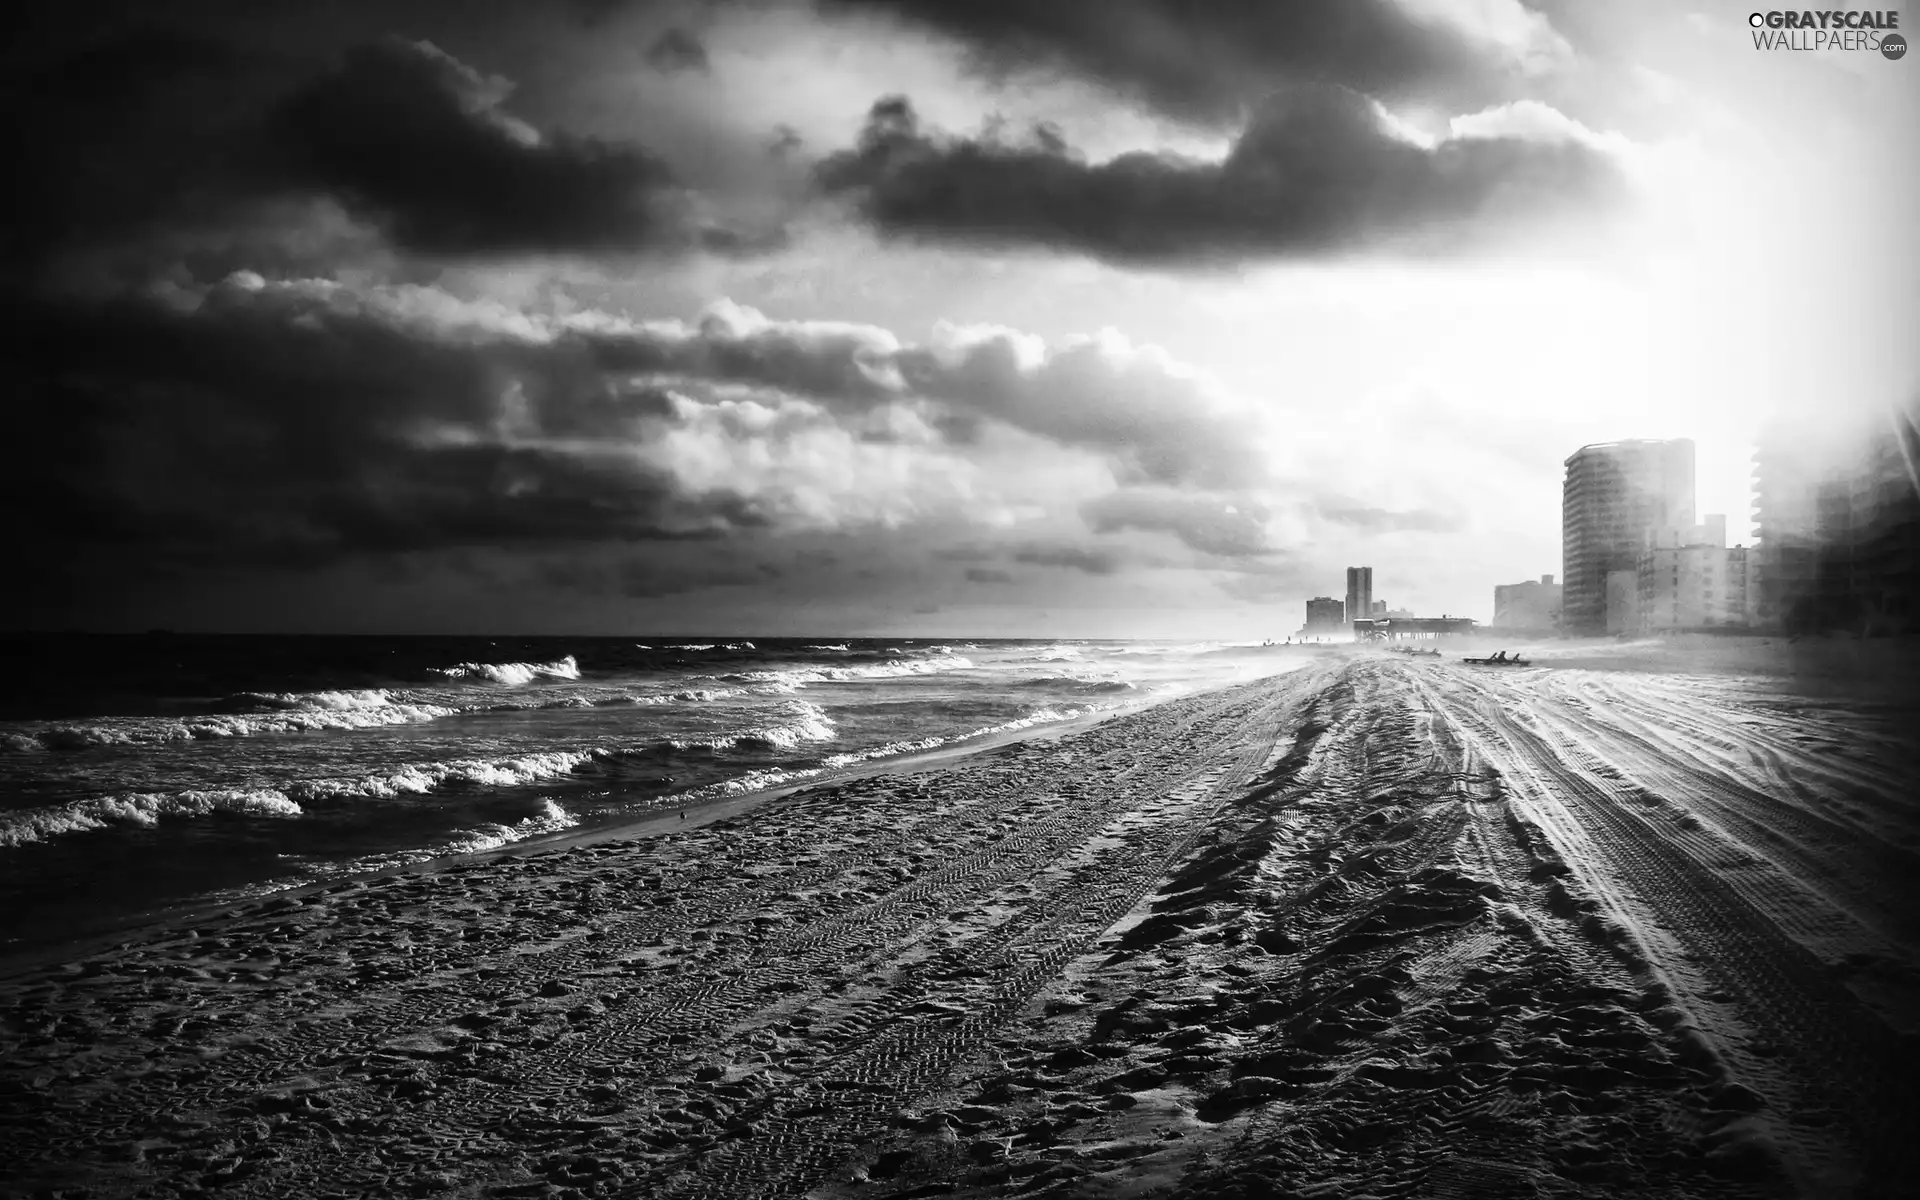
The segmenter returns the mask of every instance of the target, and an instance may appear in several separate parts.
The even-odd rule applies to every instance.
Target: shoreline
[[[286,898],[302,898],[346,884],[441,871],[452,865],[519,857],[620,840],[652,838],[697,829],[779,803],[793,796],[878,775],[909,775],[939,769],[971,755],[985,753],[1011,743],[1056,739],[1113,719],[1148,710],[1165,703],[1235,685],[1227,684],[1190,693],[1140,701],[1130,707],[1098,712],[931,749],[831,769],[803,781],[688,805],[684,822],[677,817],[681,809],[669,808],[640,813],[615,825],[545,834],[489,850],[435,857],[296,884],[253,895],[184,901],[176,907],[130,915],[124,924],[66,942],[0,953],[0,982],[74,958],[95,956],[137,938],[189,927],[230,912]]]
[[[110,1200],[185,1194],[576,1198],[678,1194],[900,1200],[940,1187],[952,1197],[1134,1195],[1172,1187],[1195,1200],[1274,1194],[1550,1194],[1626,1200],[1874,1194],[1912,1178],[1915,1156],[1900,1116],[1920,1103],[1920,938],[1907,919],[1920,895],[1920,813],[1901,790],[1920,762],[1911,729],[1870,707],[1773,705],[1776,689],[1682,675],[1552,670],[1500,672],[1351,656],[964,753],[734,800],[685,823],[660,813],[635,836],[590,836],[286,893],[0,984],[1,1173],[24,1187]]]

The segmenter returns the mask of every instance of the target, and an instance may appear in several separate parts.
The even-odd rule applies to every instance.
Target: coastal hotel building
[[[1694,529],[1695,447],[1690,439],[1621,441],[1583,446],[1567,459],[1563,493],[1563,580],[1561,602],[1561,629],[1572,635],[1595,635],[1633,631],[1640,623],[1640,590],[1636,574],[1642,552],[1649,548],[1659,531]]]
[[[1913,410],[1881,412],[1865,425],[1777,428],[1760,441],[1755,457],[1753,518],[1758,544],[1728,546],[1725,515],[1694,519],[1695,447],[1688,439],[1621,441],[1583,446],[1565,461],[1563,492],[1563,584],[1560,589],[1558,629],[1576,636],[1748,627],[1794,633],[1843,630],[1863,634],[1920,632],[1920,424]],[[1523,597],[1515,584],[1497,591],[1495,604],[1534,625],[1548,600],[1549,577]]]
[[[1882,411],[1861,426],[1777,427],[1759,441],[1754,460],[1754,521],[1759,533],[1753,608],[1755,624],[1792,633],[1842,630],[1866,635],[1920,632],[1920,407]]]

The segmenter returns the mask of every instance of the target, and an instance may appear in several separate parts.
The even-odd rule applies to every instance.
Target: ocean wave
[[[973,731],[954,740],[963,740],[1023,730],[1039,725],[1071,720],[1101,712],[1112,711],[1122,706],[1115,703],[1090,703],[1084,705],[1058,710],[1049,707],[1036,710],[1025,717]]]
[[[16,847],[64,834],[102,829],[122,823],[153,827],[163,817],[190,817],[224,813],[282,818],[301,816],[302,808],[284,793],[273,789],[187,791],[167,794],[133,793],[86,799],[53,806],[0,813],[0,847]]]
[[[804,742],[832,740],[838,733],[824,709],[803,701],[789,702],[795,711],[795,719],[789,723],[703,737],[686,737],[670,739],[668,745],[677,750],[702,749],[724,750],[739,747],[790,750]]]
[[[935,674],[975,668],[975,664],[964,656],[948,655],[938,658],[906,660],[871,664],[825,667],[806,667],[735,672],[714,677],[727,682],[746,682],[767,685],[801,685],[824,682],[852,682]]]
[[[824,774],[824,767],[783,767],[752,770],[745,773],[670,796],[648,807],[670,807],[675,804],[734,796],[791,785]]]
[[[457,713],[458,708],[397,700],[380,691],[352,693],[244,694],[235,701],[261,711],[201,714],[178,717],[105,717],[76,722],[19,724],[0,736],[0,746],[16,752],[81,750],[107,746],[146,745],[209,739],[361,729],[429,721]]]
[[[408,693],[373,689],[351,692],[285,693],[240,693],[219,703],[222,712],[173,717],[103,717],[74,722],[21,722],[0,733],[0,750],[21,753],[82,750],[112,746],[156,745],[198,740],[356,730],[426,722],[461,714],[595,708],[625,705],[714,700],[729,695],[791,693],[791,686],[769,685],[761,688],[691,689],[651,696],[621,690],[560,695],[536,693],[523,698],[497,694],[466,705],[430,702]]]
[[[562,832],[581,823],[559,803],[551,798],[542,798],[538,812],[511,824],[492,822],[458,832],[446,839],[427,846],[367,855],[343,862],[317,861],[301,855],[282,856],[297,862],[307,878],[279,882],[271,891],[312,882],[313,877],[326,878],[366,874],[408,866],[456,855],[486,853],[531,838]]]
[[[1103,650],[1102,653],[1112,657],[1147,657],[1163,659],[1170,656],[1210,654],[1232,649],[1228,644],[1215,641],[1152,646],[1125,645]]]
[[[1039,725],[1069,720],[1121,707],[1115,703],[1086,705],[1058,710],[1050,708],[1037,709],[1025,717],[947,737],[936,736],[915,740],[894,742],[869,750],[832,755],[821,759],[824,766],[834,769],[843,768],[874,759],[927,751],[979,738],[1024,730]]]
[[[580,822],[554,799],[542,798],[540,812],[512,824],[489,823],[474,829],[463,831],[447,842],[429,851],[429,856],[438,857],[450,854],[480,853],[497,849],[529,838],[556,833],[578,826]]]
[[[735,696],[747,694],[747,688],[724,688],[722,689],[686,689],[648,699],[654,702],[708,703]]]
[[[357,776],[310,779],[284,785],[287,796],[306,801],[363,798],[383,799],[409,795],[422,795],[456,786],[511,787],[528,785],[577,774],[582,767],[617,756],[620,752],[598,748],[583,750],[555,751],[492,759],[461,759],[408,765],[394,771]]]
[[[463,663],[449,668],[429,668],[429,673],[448,680],[479,679],[510,686],[522,685],[539,678],[579,679],[580,672],[574,656],[569,655],[549,663]]]
[[[598,768],[618,761],[693,749],[724,750],[743,748],[789,750],[805,742],[831,740],[838,733],[824,709],[805,702],[790,702],[793,718],[787,722],[700,737],[675,738],[639,745],[601,745],[496,758],[472,758],[408,764],[399,769],[362,775],[308,779],[281,785],[285,797],[304,802],[362,799],[390,799],[411,795],[424,795],[459,787],[513,788],[597,773]]]
[[[658,694],[636,693],[624,690],[600,691],[559,694],[544,691],[526,696],[490,697],[484,702],[466,705],[452,711],[467,713],[539,711],[561,709],[592,709],[637,704],[658,704],[680,697]]]
[[[916,740],[892,742],[869,750],[830,755],[821,760],[825,767],[837,769],[878,758],[929,751],[969,735],[962,735],[954,738],[934,736]]]
[[[625,701],[635,705],[655,706],[680,703],[705,704],[745,696],[785,696],[794,694],[799,689],[794,685],[784,681],[756,683],[750,686],[718,688],[687,688],[674,691],[632,696]],[[613,701],[600,702],[607,705]]]
[[[394,704],[393,693],[383,689],[362,689],[303,693],[277,693],[243,692],[229,698],[226,705],[239,710],[268,711],[354,711],[389,707]]]
[[[1082,660],[1083,654],[1081,648],[1067,645],[1055,645],[1037,649],[1033,654],[1011,660],[1017,662],[1041,663],[1048,662],[1070,662]]]
[[[848,644],[820,644],[818,645],[806,645],[803,649],[816,652],[835,652],[844,653],[851,652]]]
[[[1137,690],[1138,685],[1133,682],[1120,678],[1091,679],[1074,676],[1049,675],[1020,681],[1013,685],[1022,688],[1077,692],[1084,694],[1116,693]]]

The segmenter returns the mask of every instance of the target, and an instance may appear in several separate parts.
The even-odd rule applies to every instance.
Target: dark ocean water
[[[3,641],[12,687],[0,708],[0,952],[48,945],[138,922],[186,905],[252,895],[340,876],[617,826],[638,816],[831,775],[860,764],[1027,731],[1293,667],[1301,657],[1253,646],[1210,643],[664,638],[246,637],[150,635],[11,638]]]

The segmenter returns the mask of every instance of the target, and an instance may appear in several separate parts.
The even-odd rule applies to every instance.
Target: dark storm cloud
[[[9,219],[0,223],[7,270],[31,274],[52,258],[90,244],[153,231],[188,216],[209,224],[233,219],[237,200],[262,186],[257,126],[262,105],[274,94],[271,75],[287,66],[270,54],[249,55],[217,38],[150,25],[138,25],[77,43],[56,37],[35,59],[33,43],[22,43],[1,87],[10,120]]]
[[[819,0],[826,10],[860,10],[910,19],[963,40],[975,53],[977,65],[991,75],[1023,70],[1091,77],[1179,118],[1230,122],[1275,85],[1300,80],[1335,82],[1379,95],[1490,99],[1501,78],[1517,65],[1487,40],[1470,38],[1456,25],[1416,18],[1392,0],[1051,0]]]
[[[822,160],[816,177],[825,192],[850,196],[865,219],[885,233],[970,243],[1037,246],[1080,252],[1123,263],[1179,265],[1267,257],[1304,257],[1393,245],[1426,252],[1464,248],[1527,221],[1608,210],[1624,196],[1624,177],[1609,155],[1575,136],[1455,136],[1424,146],[1393,132],[1368,97],[1331,85],[1300,85],[1267,100],[1221,162],[1204,162],[1151,153],[1130,153],[1105,162],[1088,162],[1044,126],[1024,141],[993,134],[965,139],[926,129],[906,98],[890,97],[876,103],[855,147]]]
[[[1214,499],[1181,506],[1180,492],[1266,469],[1252,448],[1259,417],[1162,352],[1110,335],[1051,343],[1008,329],[945,327],[929,346],[908,345],[880,326],[778,321],[723,302],[698,321],[635,322],[596,312],[530,313],[427,286],[267,278],[239,271],[218,285],[148,286],[111,296],[11,302],[13,436],[0,456],[0,497],[37,520],[18,538],[21,557],[74,576],[107,565],[128,579],[395,560],[439,561],[465,551],[512,578],[566,546],[587,566],[559,567],[551,582],[606,596],[653,597],[768,580],[762,553],[734,552],[758,531],[859,530],[951,516],[964,528],[1008,445],[1030,471],[1032,442],[967,443],[947,431],[960,424],[1019,431],[1106,459],[1116,478],[1141,484],[1087,510],[1094,528],[1164,530],[1213,555],[1255,554],[1258,536]],[[1018,541],[1010,548],[954,548],[947,557],[990,573],[1017,562],[1111,576],[1129,562],[1116,547]],[[606,550],[636,547],[624,566]]]
[[[1002,585],[1014,582],[1014,576],[1009,572],[1000,569],[973,567],[965,571],[965,577],[969,582],[981,584]]]
[[[659,34],[646,53],[647,64],[655,69],[669,74],[687,71],[706,73],[711,67],[705,46],[699,39],[683,28],[672,27]]]
[[[112,551],[128,570],[240,565],[305,567],[352,556],[462,546],[531,546],[569,542],[629,543],[713,537],[771,523],[759,500],[724,487],[688,488],[664,466],[633,454],[632,442],[677,426],[653,395],[626,398],[584,366],[502,329],[435,334],[435,316],[425,303],[415,321],[321,285],[275,287],[255,279],[220,285],[192,308],[130,300],[13,312],[8,325],[30,340],[13,354],[13,428],[0,487],[13,511],[39,514],[26,536],[32,553],[58,560]]]
[[[637,142],[590,139],[532,125],[512,113],[512,85],[425,43],[389,37],[350,47],[334,60],[157,26],[141,26],[36,48],[6,88],[10,106],[34,119],[16,123],[13,213],[5,231],[6,266],[36,276],[106,252],[152,275],[185,264],[202,278],[240,267],[329,269],[339,263],[339,231],[314,228],[314,205],[343,206],[370,239],[379,231],[404,250],[463,257],[551,253],[708,251],[728,255],[756,254],[779,244],[777,231],[751,234],[713,226],[660,158]],[[219,271],[202,262],[218,247],[230,247]]]
[[[763,586],[780,580],[785,573],[772,563],[740,561],[712,561],[717,547],[702,547],[702,558],[661,553],[623,558],[613,563],[592,558],[593,546],[578,547],[574,556],[542,560],[533,568],[532,579],[541,586],[595,595],[616,595],[631,599],[651,599],[720,587]]]
[[[533,129],[504,108],[512,85],[481,73],[431,44],[390,37],[351,49],[338,67],[288,96],[270,123],[271,132],[307,180],[382,223],[400,244],[433,253],[472,254],[628,249],[683,236],[672,174],[658,158],[634,144],[614,144]]]
[[[1244,501],[1231,503],[1207,496],[1130,489],[1115,492],[1085,504],[1081,516],[1097,534],[1131,530],[1168,533],[1191,548],[1210,555],[1239,558],[1273,553],[1264,524],[1270,514],[1262,507]]]
[[[584,26],[590,29],[597,29],[605,24],[629,5],[632,0],[568,0],[568,4],[577,20]]]

